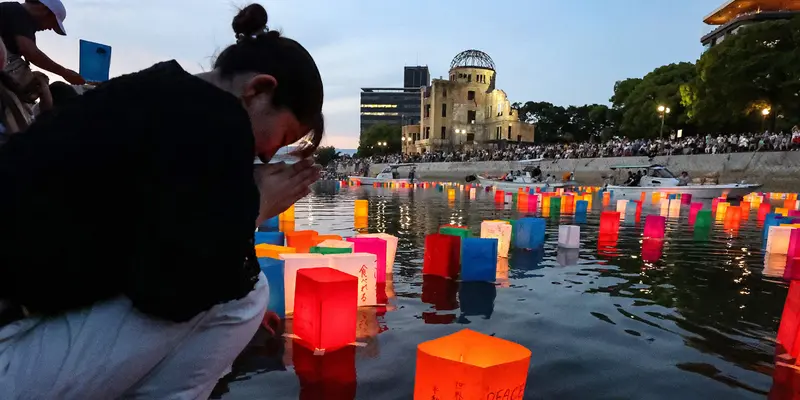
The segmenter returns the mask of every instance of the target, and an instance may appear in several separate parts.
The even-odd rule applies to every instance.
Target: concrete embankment
[[[544,161],[539,164],[544,174],[556,174],[559,178],[565,171],[574,171],[576,180],[587,185],[600,185],[603,181],[602,176],[610,171],[610,166],[660,164],[664,165],[676,175],[683,171],[687,172],[693,177],[699,177],[709,174],[719,173],[721,184],[745,180],[750,183],[762,183],[765,191],[780,191],[795,192],[800,191],[800,152],[760,152],[758,153],[745,153],[660,156],[651,160],[646,157],[619,157]],[[510,170],[521,169],[522,165],[517,162],[488,161],[480,162],[417,163],[417,177],[421,179],[463,180],[468,174],[484,174],[499,175]],[[370,167],[370,176],[377,174],[387,164],[375,164]],[[341,170],[346,173],[352,171]]]

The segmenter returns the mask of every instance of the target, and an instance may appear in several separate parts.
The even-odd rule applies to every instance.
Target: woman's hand
[[[309,186],[319,179],[321,168],[313,164],[312,160],[307,159],[291,165],[283,163],[257,165],[255,177],[261,196],[261,202],[256,227],[268,219],[276,216],[287,209],[298,200],[306,196],[310,191]]]

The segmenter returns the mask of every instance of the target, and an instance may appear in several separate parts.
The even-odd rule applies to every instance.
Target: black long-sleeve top
[[[186,72],[173,60],[112,80],[40,118],[28,130],[15,136],[0,149],[0,300],[25,307],[32,313],[50,315],[76,309],[122,294],[130,298],[137,309],[150,315],[175,321],[185,321],[216,304],[243,297],[253,289],[259,270],[252,242],[259,195],[253,180],[254,142],[248,115],[236,97]]]

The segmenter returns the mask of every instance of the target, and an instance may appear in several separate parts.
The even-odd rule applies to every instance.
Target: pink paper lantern
[[[788,216],[791,217],[800,217],[800,210],[789,210],[788,212]]]
[[[800,280],[800,229],[793,229],[791,232],[789,242],[789,246],[787,251],[786,266],[783,277],[787,280]]]
[[[387,244],[385,240],[377,238],[357,237],[346,238],[347,241],[354,243],[354,253],[365,253],[374,254],[377,259],[377,284],[384,283],[386,279],[387,249]]]
[[[690,207],[689,216],[689,223],[690,225],[694,225],[696,218],[697,214],[701,209],[702,211],[703,204],[701,203],[691,203]]]
[[[665,237],[666,218],[662,216],[652,215],[648,215],[645,220],[644,231],[644,237],[652,239],[661,239]]]
[[[655,262],[662,258],[663,252],[663,240],[657,239],[651,239],[645,238],[642,243],[642,260],[645,262]]]
[[[683,205],[687,205],[691,204],[692,196],[693,195],[689,194],[683,193],[685,194],[681,194],[681,204]]]

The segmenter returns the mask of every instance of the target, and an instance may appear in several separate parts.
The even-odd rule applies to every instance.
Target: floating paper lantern
[[[561,225],[559,227],[558,246],[569,249],[576,249],[580,247],[580,226],[572,225]]]
[[[786,353],[790,359],[794,360],[800,357],[800,321],[800,281],[792,281],[790,284],[783,310],[777,335],[777,340],[779,347],[775,353]]]
[[[691,204],[692,198],[692,194],[683,193],[680,198],[682,206],[683,205],[687,205]]]
[[[423,264],[423,274],[430,274],[455,279],[458,275],[460,262],[461,238],[457,236],[438,234],[431,234],[426,236],[425,241]]]
[[[559,215],[561,211],[561,197],[553,196],[550,200],[550,214],[553,215]]]
[[[318,235],[317,231],[309,230],[302,230],[300,231],[289,232],[285,233],[287,246],[295,248],[298,253],[308,253],[310,248],[316,243],[315,241]]]
[[[562,198],[562,213],[573,213],[575,208],[575,196],[571,195],[567,195]]]
[[[505,200],[505,194],[503,191],[499,190],[498,190],[496,191],[495,192],[495,202],[498,203],[503,203]]]
[[[421,302],[431,305],[438,311],[451,311],[459,308],[457,297],[458,289],[459,285],[457,281],[440,276],[427,274],[429,275],[423,275]]]
[[[330,255],[333,254],[349,254],[353,253],[353,248],[333,247],[326,247],[314,246],[309,249],[309,253],[314,254]]]
[[[520,192],[518,195],[518,202],[517,200],[518,209],[523,212],[527,212],[528,208],[529,195],[526,193]]]
[[[645,217],[644,234],[645,238],[659,239],[663,239],[665,235],[666,221],[665,217],[653,215],[649,215]]]
[[[546,221],[541,218],[522,218],[517,220],[515,225],[516,229],[516,233],[514,236],[514,247],[522,249],[534,249],[542,247],[545,239]]]
[[[468,238],[463,238],[461,244],[461,258],[462,262],[461,271],[461,281],[485,281],[494,282],[496,274],[498,243],[498,239]]]
[[[351,242],[339,239],[341,240],[325,240],[316,244],[316,247],[333,248],[342,248],[350,250],[349,253],[352,253],[353,251],[354,244]]]
[[[287,209],[279,215],[279,221],[294,221],[295,219],[295,205],[293,204]]]
[[[274,312],[282,319],[286,316],[285,294],[284,283],[284,278],[285,272],[284,261],[277,259],[263,257],[265,258],[258,258],[259,265],[267,280],[269,287],[269,297],[267,310]]]
[[[356,217],[354,220],[354,229],[359,232],[363,231],[368,229],[368,217]]]
[[[315,349],[336,349],[355,342],[356,336],[358,279],[353,276],[331,268],[326,267],[304,269],[297,271],[297,283],[295,295],[294,334]]]
[[[458,236],[462,238],[466,238],[470,236],[470,232],[469,228],[465,226],[453,225],[444,225],[439,228],[439,233],[449,235]]]
[[[295,231],[295,222],[296,221],[293,220],[289,221],[281,221],[280,224],[279,230],[284,233],[293,232]]]
[[[578,200],[575,204],[575,213],[576,215],[581,214],[586,214],[588,210],[588,201],[584,200]]]
[[[766,215],[764,222],[763,229],[763,239],[766,240],[768,236],[769,232],[769,228],[772,226],[777,226],[781,225],[783,218],[780,214],[771,213]]]
[[[784,264],[785,266],[784,279],[789,280],[800,280],[800,229],[793,229],[790,234],[789,243],[787,251],[787,258]]]
[[[447,399],[479,399],[484,400],[521,399],[524,394],[531,354],[529,350],[518,344],[470,330],[465,329],[456,333],[418,345],[414,395],[414,400]]]
[[[651,201],[653,204],[657,204],[659,203],[661,199],[661,195],[660,192],[653,192],[651,195]]]
[[[535,213],[538,209],[539,203],[541,198],[541,194],[534,194],[529,196],[528,207],[528,212],[531,213]]]
[[[730,205],[730,203],[722,201],[721,201],[717,203],[716,214],[716,219],[719,220],[724,220],[727,210]]]
[[[785,208],[776,208],[775,211],[776,214],[779,214],[783,216],[788,216],[788,210]]]
[[[280,226],[280,217],[279,215],[267,219],[259,226],[258,230],[262,232],[274,232],[279,230]]]
[[[382,283],[386,281],[387,265],[387,241],[383,239],[375,237],[365,237],[361,236],[348,238],[346,240],[354,243],[354,253],[365,253],[374,254],[377,259],[377,282]]]
[[[261,244],[268,244],[282,246],[284,245],[284,232],[255,232],[254,238],[254,242],[256,245]]]
[[[696,214],[694,225],[696,229],[699,228],[707,228],[711,226],[712,215],[710,210],[699,210]]]
[[[448,201],[449,200],[455,200],[455,189],[448,189],[447,194]]]
[[[669,212],[668,214],[670,218],[678,218],[680,214],[681,199],[673,199],[669,201]]]
[[[255,246],[256,254],[257,258],[269,257],[267,258],[279,259],[281,254],[287,254],[296,253],[296,249],[289,247],[274,245],[264,244],[260,244]]]
[[[783,207],[784,208],[788,210],[794,210],[795,208],[795,200],[787,198],[788,199],[784,200]]]
[[[470,188],[469,193],[469,198],[472,200],[476,199],[476,195],[477,191],[476,188],[472,187],[474,188]]]
[[[295,293],[297,272],[303,269],[327,267],[329,265],[329,261],[326,257],[319,254],[299,254],[285,253],[280,255],[279,258],[284,261],[284,287],[285,293],[286,315],[290,315],[294,313]]]
[[[720,203],[720,199],[718,196],[717,198],[713,198],[712,201],[711,210],[713,214],[717,213],[718,205]]]
[[[355,368],[356,346],[347,346],[331,351],[327,351],[321,354],[304,346],[308,346],[299,339],[291,339],[289,343],[294,342],[292,354],[292,362],[300,384],[300,392],[298,398],[302,400],[317,399],[327,399],[350,400],[356,398],[357,383],[356,366]]]
[[[725,221],[726,225],[731,224],[738,225],[741,219],[741,208],[738,206],[729,206],[726,211],[725,216]]]
[[[498,240],[498,256],[501,257],[507,258],[510,246],[512,227],[507,221],[490,220],[481,222],[481,238],[493,238]]]
[[[796,228],[781,226],[770,226],[767,238],[766,249],[767,253],[782,254],[788,254],[788,249],[791,236],[791,232]]]
[[[369,205],[368,200],[355,200],[354,205],[354,217],[358,218],[359,217],[368,217],[368,213]]]
[[[746,220],[748,220],[751,209],[751,204],[750,202],[742,201],[739,206],[741,210],[741,219]]]
[[[513,203],[515,194],[506,192],[505,195],[504,203],[507,204],[511,204]]]
[[[341,241],[343,240],[342,236],[338,235],[317,235],[315,238],[314,245],[318,245],[320,243],[324,241],[330,240],[335,241]]]
[[[611,211],[605,211],[601,213],[600,220],[600,234],[611,234],[615,235],[618,234],[620,223],[620,213]]]
[[[389,234],[383,233],[375,233],[373,234],[360,234],[356,237],[372,238],[383,239],[386,243],[386,274],[392,274],[398,245],[398,237]]]
[[[542,205],[542,211],[543,213],[547,212],[549,216],[551,205],[551,196],[543,196],[541,201]]]
[[[759,207],[757,217],[758,221],[764,221],[766,217],[766,215],[770,213],[771,209],[771,205],[767,203],[761,203]]]
[[[359,307],[380,305],[377,299],[377,259],[374,254],[362,253],[355,253],[351,254],[333,254],[328,257],[330,268],[346,273],[358,279],[357,304]]]
[[[617,200],[616,207],[616,211],[619,213],[621,218],[624,218],[627,205],[628,201],[626,200]]]
[[[645,262],[655,262],[659,260],[662,256],[663,252],[663,241],[659,239],[643,239],[642,244],[642,260]]]
[[[787,272],[788,263],[787,262],[787,256],[785,255],[769,253],[765,253],[764,260],[764,268],[762,271],[762,275],[770,277],[779,278],[783,277],[784,279],[791,280],[791,279],[785,277],[784,273]]]
[[[610,192],[606,191],[604,191],[602,197],[602,202],[603,206],[607,206],[610,202],[610,198],[611,198]]]

